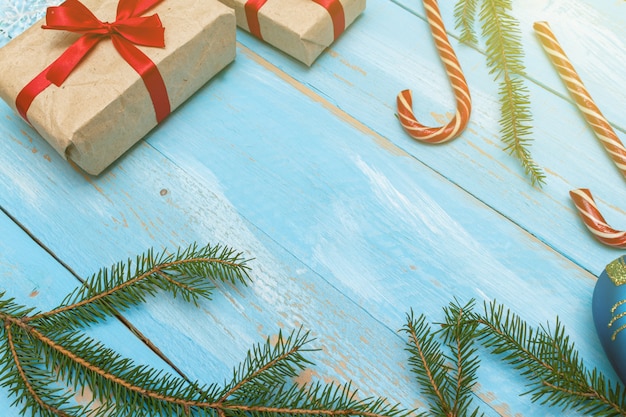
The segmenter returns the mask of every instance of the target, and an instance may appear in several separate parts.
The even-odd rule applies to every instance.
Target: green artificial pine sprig
[[[85,336],[80,329],[139,304],[160,292],[167,292],[193,303],[209,298],[217,282],[246,284],[249,280],[247,260],[230,248],[219,246],[200,247],[193,245],[174,254],[160,253],[151,250],[132,261],[117,264],[109,269],[103,269],[66,297],[59,307],[49,311],[33,313],[33,309],[19,305],[0,293],[0,319],[4,325],[0,331],[0,385],[8,389],[23,414],[46,417],[101,416],[105,417],[178,416],[242,417],[323,416],[406,417],[408,413],[382,399],[359,399],[350,384],[297,384],[292,381],[310,362],[304,355],[311,351],[309,333],[298,329],[285,338],[280,332],[276,341],[267,340],[251,349],[246,358],[234,371],[232,380],[222,386],[215,383],[206,385],[142,365],[121,356],[102,343]],[[89,392],[93,400],[85,404],[77,404],[73,399],[75,394]]]
[[[462,307],[453,304],[444,309],[447,325],[438,332],[433,332],[424,315],[415,318],[412,310],[407,316],[407,325],[401,330],[408,335],[407,350],[410,354],[409,363],[418,383],[421,393],[429,400],[430,412],[422,416],[448,417],[461,416],[479,416],[479,409],[472,407],[473,394],[472,389],[475,383],[479,362],[474,344],[476,325],[465,325],[465,315],[472,307],[472,303]]]
[[[502,306],[493,302],[486,305],[482,314],[471,314],[469,319],[472,325],[478,324],[477,336],[483,345],[502,358],[528,379],[530,385],[527,394],[531,394],[532,400],[567,410],[573,410],[596,416],[611,416],[626,415],[626,389],[618,383],[612,383],[598,369],[589,370],[582,360],[558,318],[553,328],[549,326],[543,326],[533,329],[519,317]]]
[[[460,41],[470,45],[476,46],[478,43],[478,39],[474,28],[477,10],[477,0],[458,0],[455,6],[454,12],[455,20],[455,26],[457,29],[461,29],[461,34]]]
[[[473,301],[463,306],[454,301],[445,310],[446,318],[439,331],[434,334],[441,336],[450,353],[446,354],[430,332],[422,330],[428,327],[423,318],[419,319],[421,331],[417,332],[417,338],[409,338],[409,346],[427,346],[438,345],[426,362],[429,366],[414,367],[420,384],[431,384],[431,388],[423,388],[425,392],[445,387],[441,392],[449,392],[454,380],[464,386],[467,405],[471,403],[470,392],[475,382],[475,373],[480,363],[472,343],[476,341],[509,364],[529,381],[529,390],[523,394],[530,395],[532,401],[556,407],[566,411],[573,410],[592,416],[626,416],[626,389],[621,384],[612,382],[596,369],[588,370],[557,317],[555,327],[547,326],[531,327],[517,315],[496,302],[485,304],[483,313],[475,313]],[[437,397],[430,393],[431,406],[437,416],[460,417],[477,415],[478,410],[471,411],[469,407],[455,412],[450,394]],[[446,368],[449,376],[425,377],[433,364]],[[466,379],[457,377],[465,367]]]
[[[193,245],[174,254],[149,252],[99,272],[66,297],[60,306],[47,312],[35,312],[0,293],[0,340],[0,385],[8,390],[22,414],[43,417],[132,417],[153,416],[184,417],[276,417],[295,416],[336,417],[351,416],[374,417],[408,417],[413,414],[380,398],[359,399],[351,384],[298,384],[293,381],[307,367],[314,364],[305,356],[313,350],[309,333],[300,329],[253,346],[239,366],[235,367],[230,382],[205,384],[145,366],[123,357],[102,343],[86,336],[81,329],[145,301],[147,297],[166,292],[193,303],[209,298],[217,282],[247,285],[249,280],[247,260],[228,247]],[[406,334],[410,368],[430,408],[417,416],[474,417],[483,414],[473,403],[479,365],[478,344],[502,359],[528,380],[528,393],[532,401],[593,416],[626,416],[626,388],[608,379],[596,369],[588,370],[558,319],[554,326],[531,327],[519,317],[495,302],[485,305],[482,313],[475,311],[474,300],[462,306],[456,300],[444,308],[444,320],[434,332],[423,314],[416,318],[412,310],[402,331]],[[86,405],[72,400],[77,393],[92,398]]]
[[[458,0],[454,10],[456,28],[461,30],[460,41],[476,46],[478,41],[475,29],[476,17],[480,22],[482,36],[485,40],[485,49],[486,59],[490,72],[499,83],[498,91],[501,110],[500,125],[501,139],[505,145],[505,150],[519,160],[525,172],[530,178],[531,184],[540,186],[545,183],[545,173],[533,160],[529,148],[532,141],[532,115],[530,109],[529,91],[524,81],[525,67],[523,63],[524,54],[521,42],[521,34],[518,21],[511,16],[511,0]]]

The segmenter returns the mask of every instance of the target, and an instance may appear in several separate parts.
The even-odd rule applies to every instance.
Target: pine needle
[[[523,63],[524,54],[521,42],[521,34],[518,21],[511,16],[511,0],[458,0],[454,11],[456,27],[461,30],[461,41],[476,46],[479,40],[474,27],[477,16],[481,25],[481,34],[485,42],[485,51],[487,66],[499,85],[498,92],[501,110],[500,125],[501,140],[505,145],[505,151],[519,160],[525,173],[530,179],[532,185],[540,186],[545,184],[545,173],[533,160],[529,149],[532,141],[532,115],[530,111],[530,102],[529,91],[524,82],[525,67]]]
[[[186,301],[197,305],[200,299],[209,299],[215,287],[215,282],[238,283],[245,284],[249,281],[247,261],[243,259],[241,254],[227,247],[208,245],[202,248],[194,244],[184,249],[180,249],[174,254],[163,252],[157,253],[152,249],[132,260],[118,263],[108,268],[104,268],[67,296],[58,308],[26,318],[25,321],[37,321],[40,326],[46,326],[51,329],[74,328],[90,324],[124,311],[131,307],[145,302],[147,297],[153,297],[160,291],[168,292],[175,297],[180,296]]]
[[[59,307],[47,312],[33,313],[33,309],[22,306],[0,293],[0,320],[5,324],[0,333],[0,386],[8,389],[21,413],[47,417],[132,417],[151,416],[184,417],[248,417],[321,416],[406,417],[410,414],[397,406],[389,406],[386,399],[374,398],[360,400],[351,385],[321,384],[299,385],[293,380],[306,367],[314,364],[304,356],[315,349],[308,346],[311,340],[308,333],[300,329],[284,337],[280,332],[277,341],[253,346],[242,363],[234,369],[232,381],[222,386],[216,383],[206,385],[140,364],[121,356],[104,344],[86,336],[79,330],[141,303],[160,292],[165,292],[195,304],[202,298],[208,299],[217,282],[246,285],[249,280],[247,261],[238,253],[227,247],[192,245],[173,254],[149,251],[135,259],[102,270],[66,297]],[[76,394],[87,390],[93,398],[86,404],[77,404],[72,400]]]
[[[246,261],[229,248],[193,245],[174,254],[148,252],[135,260],[100,271],[84,286],[75,290],[54,310],[37,313],[0,294],[0,376],[0,386],[8,390],[21,414],[48,417],[125,417],[129,416],[208,417],[349,417],[409,417],[415,414],[382,398],[361,398],[352,384],[296,383],[297,375],[314,363],[305,356],[314,350],[309,333],[300,329],[253,346],[239,366],[235,367],[230,382],[205,384],[139,364],[121,356],[101,342],[91,339],[79,330],[88,323],[95,323],[160,291],[195,303],[200,298],[208,298],[215,282],[247,284],[248,280]],[[415,416],[474,417],[482,414],[473,404],[479,361],[476,343],[496,355],[529,381],[527,393],[533,401],[568,411],[573,410],[593,416],[626,416],[626,388],[611,381],[596,369],[587,368],[558,318],[553,326],[531,327],[518,316],[496,302],[485,304],[483,313],[475,313],[473,300],[463,306],[455,300],[443,309],[445,319],[434,332],[423,314],[417,317],[410,310],[403,332],[408,336],[409,366],[430,408]],[[73,401],[75,394],[89,391],[92,399],[83,405]]]
[[[476,18],[477,2],[479,0],[465,0],[463,1],[458,1],[455,7],[454,13],[455,17],[455,24],[456,28],[461,29],[461,34],[460,41],[473,46],[477,46],[478,40],[474,27]]]
[[[485,313],[474,316],[474,320],[479,324],[478,337],[482,344],[501,357],[528,379],[530,386],[526,394],[530,394],[533,401],[551,405],[566,410],[574,410],[596,416],[611,416],[626,415],[626,389],[619,384],[612,384],[598,369],[589,370],[582,360],[558,318],[553,329],[548,326],[532,328],[518,316],[493,301],[485,307]]]
[[[401,330],[408,335],[407,350],[410,354],[409,363],[419,385],[421,393],[428,399],[430,408],[430,415],[446,417],[455,416],[469,416],[469,411],[472,406],[473,394],[472,389],[475,384],[479,362],[474,345],[476,323],[471,321],[468,325],[464,316],[472,310],[473,302],[463,307],[452,304],[444,310],[446,317],[446,322],[439,332],[433,332],[424,315],[415,318],[412,310],[407,316],[407,325]],[[470,416],[479,415],[479,409],[475,408]],[[436,336],[442,336],[440,341]]]

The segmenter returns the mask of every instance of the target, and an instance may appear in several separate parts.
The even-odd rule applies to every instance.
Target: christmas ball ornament
[[[626,384],[626,255],[608,264],[598,279],[593,293],[592,306],[593,316],[596,329],[604,350],[621,381]]]

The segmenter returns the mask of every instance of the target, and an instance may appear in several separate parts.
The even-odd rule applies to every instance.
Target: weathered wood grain
[[[163,296],[129,312],[126,316],[187,375],[207,382],[224,380],[252,343],[301,325],[312,330],[322,351],[312,356],[319,364],[301,379],[352,380],[366,394],[384,395],[409,407],[419,405],[418,388],[412,383],[399,330],[410,307],[436,321],[442,319],[441,308],[453,298],[502,301],[533,323],[543,323],[559,315],[587,361],[613,376],[595,338],[590,309],[594,276],[620,252],[602,247],[587,235],[568,201],[567,190],[580,186],[591,187],[608,219],[618,228],[624,217],[625,185],[569,102],[556,94],[563,91],[538,45],[528,58],[536,128],[535,158],[548,171],[548,185],[542,190],[533,189],[498,141],[496,90],[479,51],[455,45],[472,90],[475,110],[469,131],[454,143],[436,147],[415,143],[402,132],[394,116],[395,94],[408,86],[416,92],[416,114],[441,119],[453,102],[419,5],[400,5],[382,0],[370,0],[367,11],[310,70],[240,31],[239,58],[99,179],[85,176],[70,167],[4,105],[0,104],[0,205],[63,262],[82,277],[152,246],[173,248],[195,241],[229,244],[252,256],[253,282],[248,288],[221,287],[214,300],[197,308]],[[495,358],[485,357],[477,395],[494,415],[560,415],[559,411],[533,405],[518,396],[525,384]],[[617,21],[603,33],[623,34],[616,6],[575,0],[564,10],[555,2],[529,2],[523,18],[529,20],[535,10],[576,17],[581,25],[590,8],[594,24]],[[615,107],[624,104],[619,92],[609,91],[598,96]],[[29,245],[8,253],[7,258],[29,259]],[[625,74],[605,66],[600,71],[617,80]],[[443,5],[445,21],[451,21],[451,5]],[[592,72],[593,66],[584,63],[580,76]],[[12,232],[0,242],[10,243],[19,232]],[[0,262],[0,276],[13,269]],[[606,113],[619,126],[619,113]],[[590,42],[602,35],[589,30]]]
[[[550,7],[540,2],[530,2],[528,8],[517,3],[515,11],[523,21],[528,73],[540,84],[529,83],[534,119],[534,140],[531,149],[534,159],[547,173],[547,185],[540,189],[532,188],[515,159],[504,152],[499,137],[497,87],[488,73],[483,54],[471,48],[453,42],[472,91],[474,109],[468,131],[457,140],[440,146],[427,146],[412,140],[404,133],[395,119],[395,95],[404,88],[413,88],[415,98],[414,112],[427,123],[441,122],[452,109],[454,101],[426,24],[420,1],[400,7],[390,2],[370,0],[367,11],[311,70],[283,57],[281,53],[244,33],[239,36],[240,42],[260,55],[300,83],[310,87],[333,104],[463,188],[542,240],[595,273],[616,256],[615,250],[606,248],[589,236],[573,209],[568,192],[574,188],[591,188],[609,222],[619,229],[626,229],[625,209],[620,202],[626,201],[626,183],[575,108],[532,32],[532,21],[544,16],[562,27],[570,21],[553,18],[560,12],[576,18],[576,26],[589,25],[585,42],[578,42],[579,32],[571,30],[558,31],[564,45],[570,50],[583,79],[604,79],[604,86],[589,86],[598,104],[626,141],[624,127],[619,125],[619,113],[626,103],[624,93],[614,86],[624,85],[626,74],[619,70],[623,54],[624,25],[612,23],[612,15],[623,16],[624,5],[599,2],[568,2],[567,6],[552,2]],[[453,30],[452,2],[442,2],[442,12],[450,30]],[[609,55],[611,65],[596,65]],[[548,9],[545,13],[537,11],[539,3]],[[555,97],[554,91],[560,91],[566,100]],[[603,49],[583,46],[601,44]],[[588,13],[590,21],[583,20]],[[613,39],[614,43],[602,40]]]
[[[321,377],[353,379],[365,392],[384,395],[412,407],[418,394],[403,363],[406,358],[397,331],[402,325],[404,315],[411,306],[436,320],[441,317],[440,308],[454,297],[497,298],[536,322],[562,315],[587,357],[607,368],[593,340],[587,308],[594,279],[433,171],[392,146],[382,152],[377,137],[365,134],[258,63],[242,53],[236,63],[196,96],[107,174],[97,179],[84,178],[48,150],[44,144],[31,145],[26,125],[16,135],[13,125],[4,124],[2,135],[13,139],[3,142],[1,204],[81,276],[152,246],[175,246],[199,239],[230,244],[254,257],[254,282],[249,289],[224,289],[224,295],[198,310],[164,297],[130,312],[127,317],[188,375],[204,380],[225,378],[250,344],[282,327],[288,330],[302,324],[313,330],[328,354],[316,371]],[[533,410],[517,398],[521,382],[492,394],[505,380],[516,380],[493,361],[486,360],[481,393],[496,409]]]

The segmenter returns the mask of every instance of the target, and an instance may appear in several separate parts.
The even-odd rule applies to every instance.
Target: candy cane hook
[[[620,248],[626,248],[626,232],[617,230],[608,225],[608,224],[598,209],[591,193],[588,189],[578,189],[570,191],[570,195],[578,211],[581,218],[586,226],[596,239],[609,246]]]
[[[417,121],[412,109],[412,94],[410,90],[404,90],[397,97],[398,116],[401,124],[407,133],[415,139],[429,143],[443,143],[460,135],[469,121],[471,110],[471,99],[469,89],[456,55],[448,39],[443,21],[436,0],[424,0],[424,5],[428,22],[430,26],[437,50],[444,65],[456,98],[456,113],[449,123],[440,127],[430,127],[422,125]]]

